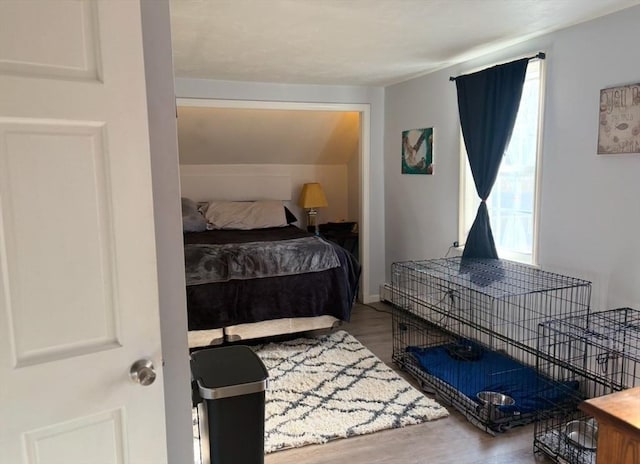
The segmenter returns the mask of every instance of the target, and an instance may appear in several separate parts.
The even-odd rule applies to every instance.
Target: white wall
[[[448,78],[484,66],[543,51],[547,52],[547,78],[542,158],[542,189],[539,248],[539,263],[542,268],[588,278],[594,282],[592,306],[596,310],[625,306],[640,308],[640,250],[637,237],[640,226],[640,155],[600,156],[596,154],[600,88],[640,82],[640,33],[640,6],[623,11],[535,39],[467,63],[387,88],[385,104],[385,171],[386,261],[389,265],[398,260],[441,257],[457,237],[459,182],[459,127],[455,86]],[[435,126],[435,176],[401,176],[400,171],[400,135],[402,130],[427,126]]]
[[[313,182],[320,182],[327,198],[328,207],[318,209],[318,217],[319,223],[331,221],[346,220],[348,213],[348,202],[347,165],[294,165],[258,164],[224,165],[217,164],[215,165],[181,165],[180,169],[182,176],[182,192],[189,192],[195,190],[189,184],[190,176],[233,176],[237,181],[237,189],[241,192],[245,190],[242,184],[243,176],[251,176],[251,180],[256,178],[252,176],[286,176],[290,181],[290,191],[284,204],[295,214],[299,221],[296,225],[302,228],[306,227],[306,212],[298,206],[298,199],[304,183]],[[200,198],[191,198],[196,201],[208,201],[216,199],[216,195],[206,194]],[[229,197],[218,197],[218,199],[229,199]]]
[[[387,88],[385,106],[385,189],[386,251],[387,273],[392,262],[398,261],[424,259],[444,256],[449,246],[457,239],[459,144],[459,132],[455,88],[448,80],[449,71],[443,71]],[[433,147],[434,155],[433,161],[434,175],[401,175],[401,134],[405,129],[434,127]]]
[[[142,0],[141,5],[144,55],[148,107],[155,231],[158,272],[158,281],[165,401],[167,457],[169,463],[193,463],[193,447],[189,356],[187,344],[187,322],[181,213],[180,206],[177,134],[174,107],[175,103],[168,0]]]
[[[355,155],[349,159],[347,166],[347,180],[348,196],[347,213],[345,219],[352,222],[358,222],[361,212],[360,200],[358,191],[360,183],[360,179],[361,173],[359,156]],[[359,147],[355,150],[359,153]]]
[[[383,160],[384,102],[384,89],[375,87],[329,86],[298,85],[205,80],[200,79],[176,79],[176,96],[180,98],[200,98],[259,101],[358,104],[370,105],[370,139],[362,142],[370,147],[370,160],[369,171],[370,191],[368,197],[370,207],[368,224],[360,224],[368,236],[369,245],[368,256],[362,256],[368,252],[360,249],[360,254],[363,259],[365,278],[363,284],[365,291],[363,298],[365,302],[377,301],[379,284],[385,281],[385,262],[384,245],[385,241],[384,214],[384,175]]]

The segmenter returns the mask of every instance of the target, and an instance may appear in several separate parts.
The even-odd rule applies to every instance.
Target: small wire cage
[[[538,324],[551,318],[588,315],[591,290],[591,282],[545,271],[529,266],[504,260],[462,259],[458,257],[421,261],[397,262],[392,265],[393,341],[393,361],[416,377],[425,389],[434,391],[438,396],[461,411],[471,422],[492,434],[534,420],[539,405],[532,404],[530,398],[538,395],[534,368],[538,355]],[[515,405],[483,401],[478,395],[481,391],[499,393],[505,401],[515,400]]]
[[[597,397],[630,388],[640,386],[640,311],[629,308],[620,308],[611,310],[591,313],[585,318],[573,317],[551,320],[539,325],[539,347],[540,355],[537,367],[542,374],[556,382],[577,382],[579,386],[574,399],[576,406],[584,399]],[[548,412],[541,415],[534,429],[534,451],[545,454],[555,462],[585,464],[594,464],[596,460],[596,445],[597,425],[594,420],[575,407],[567,410],[559,408],[557,404],[549,404]]]

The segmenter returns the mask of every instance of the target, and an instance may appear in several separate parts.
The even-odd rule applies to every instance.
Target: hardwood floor
[[[322,445],[315,445],[268,454],[265,458],[265,464],[326,464],[333,463],[366,464],[376,463],[387,464],[423,464],[427,463],[448,464],[526,464],[551,462],[533,455],[533,425],[515,428],[504,434],[494,437],[474,427],[452,408],[447,406],[451,416],[443,419],[398,429],[387,430],[367,435],[338,440]],[[396,367],[391,361],[392,347],[391,322],[390,307],[382,302],[372,305],[380,311],[358,304],[354,309],[351,322],[343,325],[342,329],[346,330],[358,339],[383,361],[416,386],[416,382]]]

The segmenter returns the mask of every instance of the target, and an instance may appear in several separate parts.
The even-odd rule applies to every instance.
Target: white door
[[[139,1],[47,0],[0,0],[0,462],[11,464],[137,464],[166,462],[166,447],[149,143],[142,45],[140,6]],[[128,371],[134,361],[146,357],[154,363],[157,377],[149,387],[132,382]]]

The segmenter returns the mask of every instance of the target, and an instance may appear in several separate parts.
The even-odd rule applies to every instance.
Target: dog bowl
[[[576,420],[568,422],[565,426],[564,434],[567,441],[571,444],[580,448],[590,450],[595,450],[597,446],[597,441],[598,431],[597,426],[590,422],[582,420]]]
[[[482,391],[477,393],[477,397],[482,403],[486,405],[499,406],[511,406],[515,404],[515,400],[511,397],[505,394],[497,392],[489,391]]]

